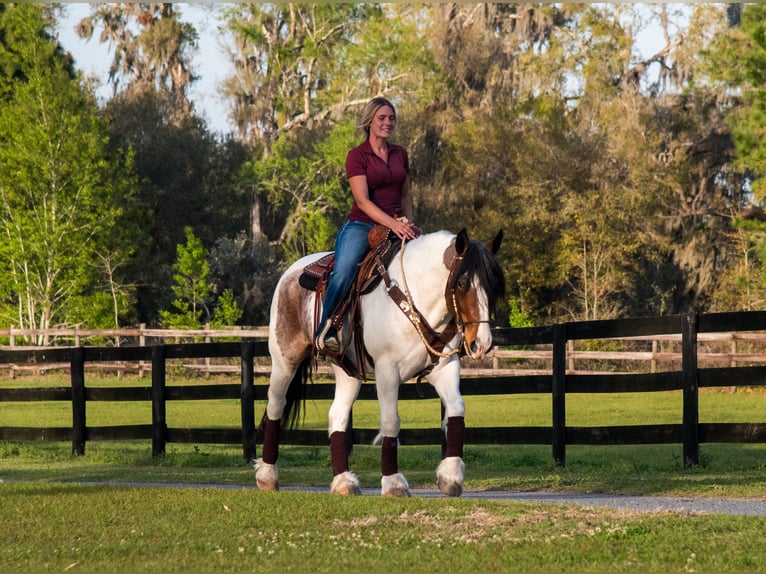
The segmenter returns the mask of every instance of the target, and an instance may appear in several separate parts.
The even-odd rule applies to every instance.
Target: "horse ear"
[[[498,253],[503,237],[503,231],[504,230],[500,229],[497,234],[487,245],[491,252],[495,255]]]
[[[466,251],[468,247],[469,243],[469,238],[467,232],[464,227],[458,234],[455,241],[455,248],[458,255],[462,256]]]

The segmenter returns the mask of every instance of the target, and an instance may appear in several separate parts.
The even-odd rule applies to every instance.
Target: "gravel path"
[[[710,514],[737,515],[766,516],[766,500],[758,499],[683,497],[659,496],[638,496],[566,493],[499,491],[464,491],[461,498],[475,500],[509,501],[513,502],[553,504],[566,506],[599,507],[654,512],[705,513]],[[208,488],[234,490],[256,490],[255,486],[208,484],[151,483],[123,482],[76,482],[82,485],[106,485],[136,487],[175,488]],[[412,497],[433,498],[440,498],[444,496],[436,489],[412,489]],[[282,487],[283,491],[329,493],[327,487]],[[368,496],[379,496],[379,489],[364,488],[361,493]]]

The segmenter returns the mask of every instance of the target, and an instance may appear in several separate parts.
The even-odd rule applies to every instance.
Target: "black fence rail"
[[[553,403],[551,426],[467,427],[466,444],[550,444],[555,464],[565,466],[567,445],[597,445],[682,443],[684,464],[687,468],[699,462],[699,443],[766,443],[766,422],[739,423],[699,423],[698,393],[704,387],[766,386],[766,366],[742,366],[700,369],[697,362],[697,334],[706,332],[753,331],[766,330],[766,313],[762,311],[568,323],[547,327],[494,329],[495,346],[552,345],[552,375],[480,376],[461,379],[462,395],[549,394]],[[255,383],[254,365],[256,358],[268,356],[267,341],[244,340],[236,343],[221,342],[133,347],[80,347],[0,351],[0,364],[69,362],[72,384],[68,387],[0,389],[0,402],[63,401],[72,402],[72,427],[0,427],[0,440],[37,441],[71,441],[73,454],[84,454],[87,441],[110,440],[151,439],[153,455],[163,455],[167,443],[242,444],[244,459],[254,460],[259,437],[256,424],[256,402],[265,407],[267,386]],[[682,341],[682,367],[680,371],[624,374],[567,374],[567,341],[672,334],[680,333]],[[566,400],[569,393],[661,392],[681,390],[683,398],[679,424],[579,427],[566,425]],[[212,400],[217,399],[240,399],[241,425],[235,428],[171,428],[166,423],[166,404],[173,400]],[[167,361],[173,359],[225,358],[240,357],[240,384],[166,385]],[[86,387],[85,363],[101,361],[142,361],[151,363],[151,387]],[[97,401],[152,401],[151,425],[87,426],[87,403]],[[427,429],[401,429],[401,440],[408,445],[443,444],[443,434],[439,427]],[[285,433],[284,444],[327,445],[326,431],[296,429]],[[399,400],[418,400],[438,397],[430,385],[401,385]],[[307,400],[333,399],[334,384],[316,382],[308,387]],[[378,429],[352,429],[351,438],[354,443],[370,443]],[[358,400],[377,400],[374,385],[364,384]]]

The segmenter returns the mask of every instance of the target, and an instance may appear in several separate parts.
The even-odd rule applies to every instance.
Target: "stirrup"
[[[328,333],[332,326],[332,318],[325,320],[325,323],[323,324],[315,337],[314,343],[316,348],[321,351],[325,349],[325,339]]]
[[[325,350],[336,354],[340,352],[341,347],[339,334],[337,333],[335,334],[331,334],[323,340],[323,350]]]

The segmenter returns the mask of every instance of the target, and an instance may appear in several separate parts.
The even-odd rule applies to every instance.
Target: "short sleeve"
[[[357,147],[350,150],[347,155],[345,167],[346,171],[346,177],[349,178],[361,175],[367,175],[366,155]]]

